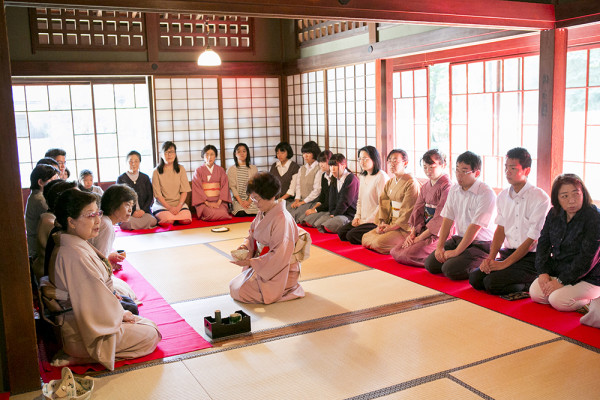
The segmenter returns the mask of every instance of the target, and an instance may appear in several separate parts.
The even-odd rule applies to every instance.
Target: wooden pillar
[[[537,182],[539,187],[550,193],[553,179],[562,172],[564,135],[565,103],[566,80],[567,46],[568,33],[566,29],[554,29],[541,32],[540,39],[539,108],[538,143]]]
[[[387,169],[387,165],[385,161],[388,152],[393,148],[394,138],[393,126],[392,81],[392,72],[391,63],[387,60],[379,58],[376,62],[376,116],[377,138],[376,146],[381,153],[383,169]]]
[[[6,359],[2,360],[3,376],[7,376],[10,390],[13,394],[41,388],[37,357],[36,338],[32,302],[32,295],[23,211],[15,121],[12,93],[11,73],[4,1],[0,0],[0,111],[2,126],[0,133],[0,169],[3,177],[2,188],[0,192],[0,217],[3,227],[0,231],[0,300],[2,314],[6,355]]]
[[[159,29],[159,13],[144,13],[145,26],[146,32],[147,60],[149,62],[159,62],[159,42],[160,38]]]

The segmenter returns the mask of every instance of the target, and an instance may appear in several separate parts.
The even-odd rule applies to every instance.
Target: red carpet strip
[[[533,302],[529,298],[515,301],[510,301],[473,289],[467,281],[452,281],[441,275],[434,275],[421,268],[410,267],[397,263],[390,255],[383,255],[366,249],[359,245],[355,245],[340,241],[337,235],[321,233],[312,228],[304,228],[311,233],[313,244],[355,261],[430,288],[470,302],[573,339],[583,343],[600,349],[600,330],[579,323],[581,315],[575,312],[560,312],[547,305],[538,304]]]
[[[135,230],[123,230],[117,226],[115,228],[116,236],[128,236],[144,234],[181,230],[214,226],[224,225],[233,223],[250,222],[255,218],[253,217],[233,217],[232,219],[224,221],[203,221],[198,219],[194,216],[191,223],[187,225],[171,225],[167,227],[156,226],[156,228]]]
[[[165,300],[145,279],[132,265],[125,261],[123,270],[116,273],[117,276],[127,282],[133,289],[138,297],[143,303],[139,307],[140,314],[154,321],[157,325],[162,336],[162,340],[154,352],[144,357],[119,361],[115,363],[115,368],[125,365],[140,363],[186,353],[210,347],[212,345],[201,337]],[[46,354],[45,347],[40,345],[40,371],[43,381],[47,382],[52,379],[59,379],[61,375],[61,368],[51,366],[48,360],[52,358],[53,354]],[[84,374],[89,370],[98,371],[106,369],[99,363],[69,366],[76,374]]]

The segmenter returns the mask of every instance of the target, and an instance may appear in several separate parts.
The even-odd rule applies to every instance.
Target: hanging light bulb
[[[205,51],[199,55],[197,62],[199,66],[217,66],[221,65],[221,59],[219,55],[209,47],[207,47]]]
[[[197,62],[199,66],[217,66],[221,65],[221,58],[214,50],[210,49],[209,40],[208,33],[209,35],[209,27],[208,22],[205,23],[206,39],[206,43],[207,45],[205,51],[201,53],[199,57]]]

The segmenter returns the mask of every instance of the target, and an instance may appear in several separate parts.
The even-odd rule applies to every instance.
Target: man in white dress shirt
[[[531,156],[526,149],[518,147],[508,151],[506,157],[505,170],[507,181],[511,186],[505,189],[497,197],[497,209],[496,228],[488,257],[483,261],[479,267],[470,273],[469,278],[470,284],[476,289],[499,295],[523,291],[527,291],[538,275],[535,267],[536,245],[548,211],[550,206],[549,196],[541,189],[529,183],[527,179],[531,169]]]
[[[456,164],[456,177],[458,184],[450,189],[446,203],[441,214],[443,220],[439,236],[441,238],[448,237],[452,226],[456,225],[456,234],[446,241],[438,240],[437,249],[426,258],[424,265],[428,271],[435,274],[440,273],[453,280],[462,280],[468,278],[470,272],[479,266],[488,255],[494,230],[492,224],[496,198],[494,191],[485,183],[477,179],[481,173],[481,158],[473,152],[468,151],[458,156]]]

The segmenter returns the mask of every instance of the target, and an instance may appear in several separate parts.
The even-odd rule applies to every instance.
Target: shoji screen
[[[173,141],[177,147],[177,154],[179,162],[187,170],[190,181],[194,171],[202,162],[201,150],[207,144],[212,144],[221,152],[219,137],[220,133],[219,118],[218,89],[218,78],[158,78],[154,79],[156,108],[156,128],[159,151],[162,143],[168,140]],[[216,163],[221,164],[218,157]]]
[[[376,145],[376,123],[375,64],[371,63],[359,64],[327,70],[327,96],[328,106],[329,148],[334,153],[341,153],[346,156],[350,170],[354,172],[359,172],[359,167],[357,161],[357,150],[366,145]]]
[[[310,140],[317,142],[322,149],[325,149],[326,134],[325,103],[324,80],[324,71],[315,71],[287,77],[288,101],[289,135],[289,141],[296,155],[295,159],[299,164],[303,163],[300,151],[303,144]]]
[[[226,167],[234,165],[233,150],[236,144],[240,142],[246,143],[250,150],[252,164],[256,165],[259,171],[268,171],[269,167],[275,160],[275,147],[280,140],[281,134],[279,90],[279,78],[272,77],[222,78],[223,104],[223,122],[225,145]]]

